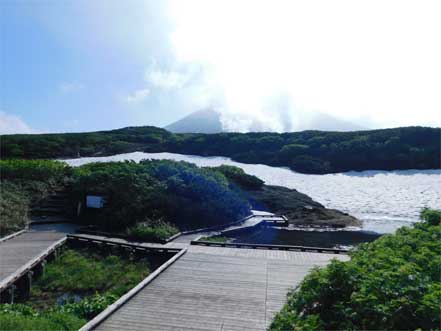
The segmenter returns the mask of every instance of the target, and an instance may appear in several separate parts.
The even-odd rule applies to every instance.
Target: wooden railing
[[[347,254],[349,250],[330,248],[315,247],[301,246],[279,245],[258,244],[238,243],[220,243],[204,241],[191,241],[191,245],[207,246],[218,247],[241,248],[248,249],[255,249],[278,250],[290,251],[313,252],[323,253],[342,254]]]
[[[149,253],[170,253],[174,254],[178,253],[182,249],[175,248],[171,248],[159,246],[148,246],[140,244],[125,242],[120,242],[113,240],[105,238],[98,238],[96,237],[92,238],[84,236],[68,234],[67,237],[68,243],[73,242],[82,243],[87,245],[92,244],[101,245],[105,245],[109,248],[113,247],[117,247],[123,249],[127,249],[134,250],[138,252]]]

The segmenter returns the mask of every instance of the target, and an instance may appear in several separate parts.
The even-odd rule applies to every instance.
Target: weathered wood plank
[[[64,233],[36,231],[26,231],[6,241],[0,242],[0,283],[11,276],[21,268],[44,253],[47,249],[65,236]]]
[[[345,256],[307,252],[276,251],[214,247],[190,246],[187,253],[101,323],[97,326],[97,330],[232,330],[265,330],[275,314],[284,304],[288,290],[298,284],[314,265],[325,265],[333,258],[347,260]]]

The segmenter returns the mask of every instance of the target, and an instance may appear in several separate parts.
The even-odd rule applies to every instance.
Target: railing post
[[[38,277],[44,276],[45,272],[45,268],[47,263],[47,260],[45,259],[43,259],[39,265],[35,268],[35,273],[37,278]]]
[[[28,271],[23,277],[22,276],[18,282],[18,287],[19,299],[22,300],[26,300],[29,298],[31,290],[32,283],[32,279],[33,271]]]
[[[15,293],[16,286],[13,284],[12,284],[7,291],[8,291],[9,296],[8,300],[10,304],[13,304],[14,303]]]

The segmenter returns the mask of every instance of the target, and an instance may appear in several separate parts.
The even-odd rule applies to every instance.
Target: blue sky
[[[409,125],[440,126],[441,54],[437,33],[441,28],[439,17],[441,13],[439,1],[427,1],[337,1],[331,5],[325,1],[261,1],[169,0],[159,1],[75,0],[18,1],[6,0],[0,3],[1,47],[0,133],[85,131],[109,129],[133,125],[148,125],[163,126],[193,111],[203,108],[214,108],[221,112],[226,129],[245,131],[250,121],[261,121],[265,130],[282,131],[287,117],[297,126],[312,112],[322,112],[369,127],[389,127]]]
[[[129,9],[120,2],[95,2],[92,6],[86,1],[2,1],[0,13],[2,59],[1,57],[2,87],[0,91],[1,104],[0,111],[11,117],[16,116],[26,123],[32,130],[44,132],[90,130],[106,129],[126,126],[151,124],[165,125],[184,113],[177,109],[166,110],[167,104],[158,108],[156,95],[143,98],[141,93],[136,101],[136,91],[148,88],[144,79],[145,71],[152,61],[166,60],[166,52],[155,45],[160,35],[155,28],[155,20],[160,14],[160,8],[154,12],[143,11],[142,16],[135,11],[144,9],[136,5]],[[165,21],[161,20],[161,28],[164,32]],[[125,11],[131,17],[120,17]],[[150,20],[147,25],[143,20]]]

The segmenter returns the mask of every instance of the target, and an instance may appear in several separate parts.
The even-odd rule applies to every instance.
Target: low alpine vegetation
[[[351,260],[347,262],[333,261],[328,267],[315,269],[306,277],[298,288],[288,295],[288,302],[276,316],[271,326],[272,330],[286,331],[291,330],[429,330],[439,329],[441,322],[440,310],[441,304],[441,211],[427,209],[422,212],[423,222],[410,227],[403,227],[393,235],[385,235],[376,241],[358,246],[351,254]]]
[[[138,224],[128,230],[128,236],[136,240],[151,242],[155,242],[156,241],[160,242],[165,240],[171,237],[180,231],[174,226],[170,224],[163,222],[150,222],[145,224]]]

